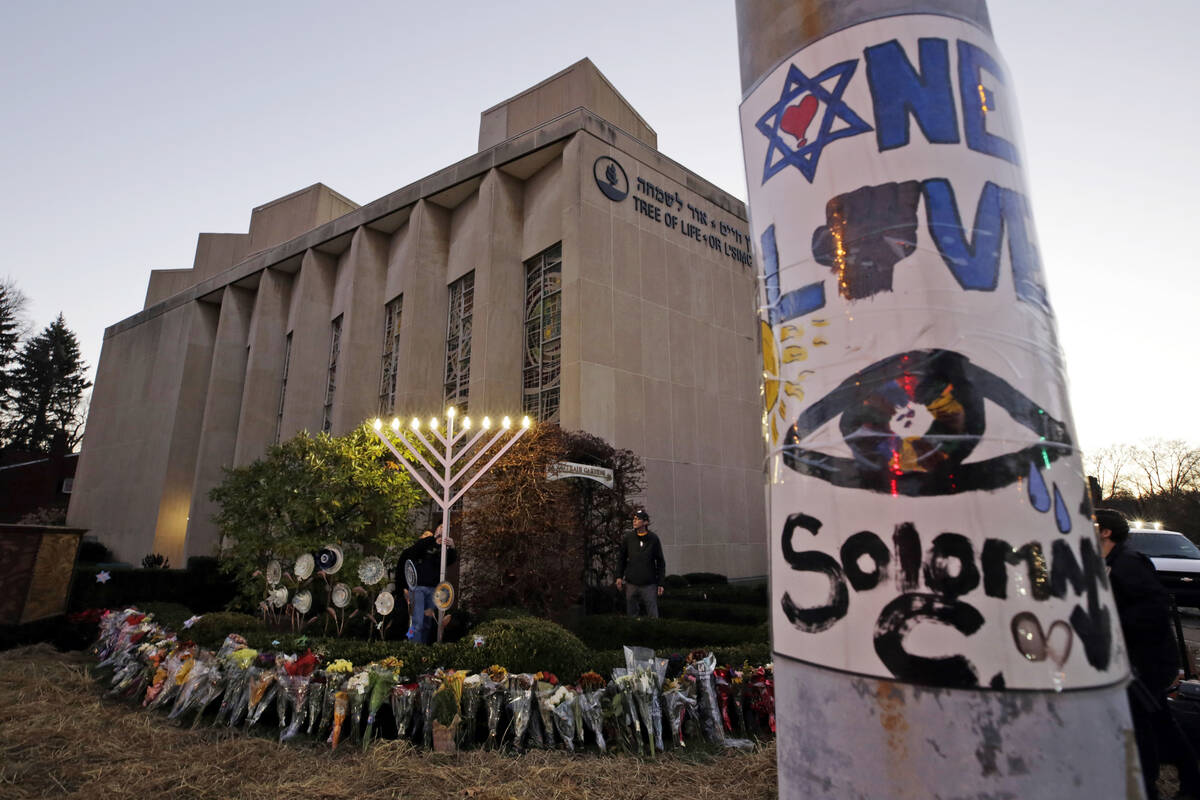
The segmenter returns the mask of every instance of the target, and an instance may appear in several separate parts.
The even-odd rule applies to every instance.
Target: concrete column
[[[260,272],[258,286],[254,296],[254,307],[248,330],[245,375],[239,406],[236,444],[232,463],[236,466],[246,465],[263,456],[275,439],[285,352],[288,313],[294,274],[270,268]]]
[[[220,309],[214,304],[196,301],[169,312],[185,315],[181,351],[172,353],[179,356],[179,371],[174,385],[178,388],[171,411],[172,415],[166,459],[162,474],[162,486],[154,535],[153,551],[167,556],[173,566],[184,566],[188,520],[196,474],[197,457],[200,447],[202,423],[206,404]],[[162,342],[175,351],[175,343]]]
[[[1128,673],[1116,612],[1091,524],[1065,387],[1065,372],[1042,276],[1020,162],[1015,100],[991,36],[984,0],[737,0],[743,93],[741,115],[755,258],[760,271],[769,485],[768,531],[780,798],[1141,798],[1141,778],[1124,689]]]
[[[292,336],[287,392],[283,405],[283,420],[280,439],[287,440],[303,429],[315,434],[321,430],[331,338],[331,314],[336,263],[332,256],[315,250],[308,250],[305,254],[291,294],[287,330]]]
[[[218,509],[208,498],[209,491],[223,480],[222,468],[232,466],[238,437],[238,425],[245,385],[247,360],[247,340],[255,299],[253,291],[230,285],[224,289],[218,322],[197,460],[188,523],[185,553],[189,556],[215,555],[220,541],[220,532],[211,518]]]
[[[404,299],[401,329],[396,408],[399,413],[425,415],[441,413],[448,297],[446,269],[449,251],[450,213],[445,209],[422,199],[415,207],[403,234],[403,241],[393,254],[389,271],[401,270],[400,285]]]
[[[388,257],[388,236],[361,226],[355,233],[352,244],[339,265],[333,315],[343,314],[342,339],[333,412],[333,434],[338,435],[346,433],[375,415],[377,410],[385,298],[384,294]]]
[[[524,268],[522,260],[522,182],[497,170],[491,170],[480,187],[479,224],[488,231],[480,263],[489,266],[476,272],[470,388],[471,406],[475,413],[508,413],[518,420],[521,412],[521,383],[523,348],[524,296]]]

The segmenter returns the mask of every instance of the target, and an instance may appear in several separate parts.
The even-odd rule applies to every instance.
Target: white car
[[[1148,556],[1153,563],[1164,586],[1174,596],[1177,606],[1200,608],[1200,549],[1184,535],[1174,531],[1140,528],[1131,528],[1128,543],[1131,548]]]

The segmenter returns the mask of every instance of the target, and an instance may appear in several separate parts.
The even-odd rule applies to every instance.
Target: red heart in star
[[[803,147],[807,142],[805,137],[807,130],[819,107],[819,102],[814,95],[809,94],[802,99],[799,104],[787,107],[780,123],[781,130],[799,139],[797,147]]]

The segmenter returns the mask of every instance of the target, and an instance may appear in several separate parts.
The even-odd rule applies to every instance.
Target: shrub
[[[172,602],[151,602],[137,604],[139,609],[154,616],[154,620],[164,627],[176,632],[183,637],[187,637],[188,631],[184,629],[183,624],[187,619],[193,616],[191,609],[184,605]]]
[[[70,599],[70,611],[76,611],[91,608],[112,608],[144,604],[148,602],[171,602],[183,597],[194,612],[205,613],[226,607],[235,596],[235,587],[229,579],[211,573],[172,569],[140,569],[109,567],[104,570],[109,573],[110,579],[103,584],[96,581],[101,569],[97,566],[80,566],[75,570]]]
[[[551,671],[567,682],[573,681],[583,672],[590,668],[590,653],[582,641],[568,630],[548,620],[532,617],[491,620],[479,626],[458,645],[459,668],[479,671],[492,664],[499,664],[514,672]],[[473,638],[483,636],[484,644],[479,647],[473,647]]]
[[[587,617],[577,633],[588,647],[599,650],[615,649],[625,645],[649,647],[658,650],[686,650],[705,646],[710,647],[769,641],[766,623],[755,625],[740,625],[672,619],[634,618],[616,615],[596,615]]]
[[[82,564],[89,563],[105,563],[114,561],[114,555],[110,548],[98,541],[85,538],[81,543],[78,553],[78,562]]]
[[[237,612],[216,612],[205,614],[186,632],[176,627],[175,631],[181,635],[185,635],[202,647],[217,650],[228,634],[236,633],[248,638],[260,633],[266,634],[265,626],[260,618]]]
[[[689,584],[688,579],[681,575],[676,575],[667,575],[664,580],[664,587],[668,589],[681,589],[686,588]]]
[[[341,543],[345,559],[344,570],[353,576],[360,560],[369,555],[382,556],[387,563],[413,538],[408,528],[408,512],[420,501],[420,490],[372,431],[364,424],[343,437],[310,436],[305,432],[269,449],[267,455],[246,466],[226,470],[224,480],[208,494],[220,509],[214,518],[229,546],[222,557],[221,568],[234,577],[244,600],[257,605],[267,585],[255,573],[265,568],[272,555],[288,564],[303,552],[316,552],[329,543]]]

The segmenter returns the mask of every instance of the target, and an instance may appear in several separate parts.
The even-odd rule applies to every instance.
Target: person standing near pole
[[[407,633],[407,639],[429,644],[434,638],[430,631],[431,621],[426,612],[434,610],[433,593],[439,582],[443,533],[443,528],[439,524],[436,533],[426,530],[418,540],[403,551],[398,558],[397,573],[403,575],[410,586],[405,593],[410,605],[410,627]],[[458,557],[452,540],[446,538],[446,553],[447,565],[453,565]]]
[[[665,576],[665,560],[659,538],[649,530],[649,514],[643,509],[638,509],[633,516],[633,532],[626,535],[618,556],[616,587],[625,593],[627,616],[639,616],[639,605],[647,616],[657,618],[659,614],[657,600],[662,595]]]
[[[993,797],[1047,798],[1140,797],[1142,788],[1124,685],[1129,675],[1114,601],[1093,529],[1058,339],[1027,192],[1013,85],[993,39],[984,0],[736,0],[743,99],[740,116],[755,262],[759,272],[769,556],[780,797],[860,798]]]

